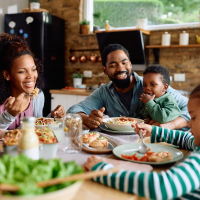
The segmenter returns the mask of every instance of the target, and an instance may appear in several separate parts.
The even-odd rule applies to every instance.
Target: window
[[[100,28],[105,28],[105,20],[109,20],[109,24],[115,28],[124,27],[131,27],[136,26],[137,20],[139,18],[148,18],[148,25],[178,24],[183,23],[199,22],[199,18],[200,0],[93,0],[94,9],[93,14],[94,24],[100,26]]]

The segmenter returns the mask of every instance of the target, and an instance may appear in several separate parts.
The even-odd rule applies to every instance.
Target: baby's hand
[[[138,99],[141,100],[144,104],[145,102],[145,104],[151,100],[153,100],[155,98],[155,94],[152,95],[152,96],[148,94],[144,94],[144,93],[140,95],[142,96]]]

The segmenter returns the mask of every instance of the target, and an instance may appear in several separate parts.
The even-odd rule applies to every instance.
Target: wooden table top
[[[104,199],[105,200],[144,200],[145,198],[137,196],[137,195],[125,193],[117,190],[100,184],[92,181],[90,180],[86,180],[88,181],[84,181],[80,189],[76,195],[73,200],[89,200],[91,199],[100,200]],[[164,171],[168,169],[175,164],[173,163],[174,164],[170,164],[162,166],[153,166],[153,170],[157,172],[160,172],[164,170]],[[184,154],[184,158],[189,152],[188,150],[180,149],[179,149]],[[150,143],[150,138],[144,138],[144,142],[146,143]],[[108,157],[110,158],[119,160],[120,159],[113,155],[112,155]],[[1,142],[0,145],[0,153],[3,149],[3,146]],[[160,143],[158,144],[165,145],[171,145],[164,142]]]
[[[81,188],[73,200],[80,200],[80,199],[84,200],[88,200],[92,199],[99,200],[103,199],[106,200],[143,200],[147,198],[140,197],[136,195],[132,194],[125,193],[115,189],[108,187],[92,181],[88,180],[89,181],[84,181],[83,186],[82,184]],[[164,171],[168,169],[174,165],[174,162],[173,164],[169,164],[161,166],[153,166],[153,170],[157,172],[160,172],[164,170]],[[188,150],[180,149],[179,149],[184,154],[184,158],[189,152]],[[144,142],[146,143],[150,143],[150,138],[144,138]],[[108,158],[117,159],[117,160],[120,159],[113,155],[112,155]],[[171,145],[164,142],[160,143],[157,144],[164,145]],[[140,143],[140,142],[141,141],[137,142]]]

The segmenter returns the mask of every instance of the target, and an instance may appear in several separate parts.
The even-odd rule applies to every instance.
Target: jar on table
[[[32,159],[37,160],[39,159],[39,139],[35,131],[35,118],[33,117],[23,117],[22,119],[21,117],[22,127],[22,135],[19,139],[18,148],[18,153],[20,154],[22,153],[28,157]]]
[[[77,153],[81,151],[82,149],[82,118],[79,114],[75,114],[69,113],[65,116],[65,124],[67,128],[66,130],[65,128],[65,136],[63,144],[63,151],[67,153]]]

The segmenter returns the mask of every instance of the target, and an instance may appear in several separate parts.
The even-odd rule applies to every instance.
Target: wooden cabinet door
[[[51,101],[51,110],[55,109],[58,105],[62,105],[64,108],[66,112],[71,106],[72,106],[76,104],[77,104],[77,95],[60,94],[51,94],[51,95],[53,99]]]

